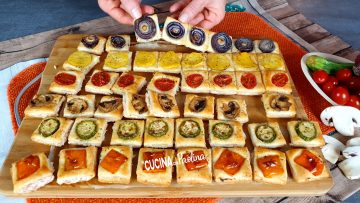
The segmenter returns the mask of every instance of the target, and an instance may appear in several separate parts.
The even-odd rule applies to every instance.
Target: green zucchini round
[[[272,127],[267,124],[263,124],[258,126],[257,126],[255,130],[256,137],[260,140],[265,143],[269,143],[273,142],[276,138],[277,135],[273,127]]]
[[[165,121],[161,120],[153,120],[149,125],[147,130],[149,135],[156,137],[160,137],[166,135],[169,129],[168,125]]]
[[[214,124],[212,127],[212,132],[215,137],[223,140],[226,139],[228,139],[232,136],[234,132],[234,128],[228,123],[222,122],[221,122]]]
[[[182,121],[180,125],[179,126],[179,134],[184,137],[187,138],[193,138],[197,137],[200,133],[201,131],[199,123],[193,120],[189,120],[191,119]]]
[[[91,120],[84,120],[80,122],[76,125],[76,133],[79,138],[83,140],[87,140],[93,137],[94,137],[98,130],[98,128],[96,122],[97,121]]]
[[[119,138],[127,140],[133,139],[138,136],[139,132],[139,128],[137,124],[135,122],[131,121],[123,121],[125,122],[121,122],[118,128],[117,135],[118,133]]]
[[[305,141],[310,141],[316,138],[317,132],[317,131],[314,124],[312,122],[306,121],[301,121],[303,122],[299,122],[295,127],[295,131],[296,130],[298,136]]]
[[[40,134],[44,137],[48,137],[52,135],[59,129],[60,125],[60,121],[58,119],[54,118],[48,118],[41,122],[39,129]]]

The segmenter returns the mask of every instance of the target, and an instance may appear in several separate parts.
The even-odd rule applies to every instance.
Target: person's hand
[[[202,27],[206,29],[210,29],[216,25],[221,22],[225,15],[225,8],[226,0],[180,0],[172,5],[170,8],[170,13],[176,13],[175,16],[179,15],[178,16],[178,20],[184,23],[188,23],[192,25],[196,25]]]
[[[133,24],[134,20],[141,17],[144,13],[149,14],[153,14],[154,12],[154,8],[148,5],[143,5],[141,4],[141,0],[98,0],[98,3],[101,9],[108,14],[114,19],[119,22],[123,24]]]

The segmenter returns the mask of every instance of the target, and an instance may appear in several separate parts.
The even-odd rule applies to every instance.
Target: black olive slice
[[[99,105],[99,110],[102,112],[107,113],[112,111],[116,109],[120,104],[120,99],[117,98],[112,100],[100,102]]]
[[[54,98],[53,95],[47,94],[40,94],[42,95],[37,95],[36,97],[31,100],[30,105],[34,107],[44,106],[45,105],[53,101]]]
[[[204,44],[206,36],[204,31],[203,30],[199,28],[194,27],[190,30],[189,34],[189,38],[191,43],[197,46],[200,46]]]
[[[121,36],[115,35],[117,36],[111,36],[111,41],[110,41],[113,47],[118,48],[123,48],[125,46],[126,40]]]
[[[86,100],[79,98],[74,98],[67,102],[67,109],[73,114],[78,114],[84,112],[88,107],[88,102]]]
[[[147,106],[145,100],[145,96],[141,95],[134,94],[136,95],[133,95],[131,103],[134,109],[140,113],[138,114],[141,114],[148,111]]]
[[[240,38],[235,41],[235,47],[241,52],[249,52],[253,51],[254,45],[253,46],[253,41],[251,39],[247,38]]]
[[[185,33],[185,29],[181,23],[174,21],[168,24],[166,28],[166,33],[167,31],[168,36],[174,39],[179,39],[183,37]]]
[[[195,97],[190,101],[189,105],[189,109],[194,112],[200,112],[204,110],[207,104],[207,101],[205,97]]]
[[[232,45],[232,41],[229,35],[224,32],[219,32],[212,36],[211,41],[211,45],[214,50],[219,53],[224,53],[231,49]]]
[[[171,98],[169,98],[169,96],[165,94],[159,94],[158,96],[158,100],[160,105],[165,112],[167,112],[171,111],[171,110],[174,105],[174,104]]]
[[[147,16],[145,16],[135,20],[134,24],[134,28],[135,32],[138,36],[139,37],[143,39],[149,39],[153,38],[156,34],[157,28],[156,30],[156,25],[154,21],[151,17]]]
[[[81,41],[85,47],[90,48],[90,49],[95,47],[99,42],[99,38],[95,35],[88,35],[90,36],[83,37]]]
[[[259,49],[264,53],[270,53],[274,51],[275,47],[275,45],[273,41],[272,40],[264,39],[265,40],[261,40],[259,44]]]

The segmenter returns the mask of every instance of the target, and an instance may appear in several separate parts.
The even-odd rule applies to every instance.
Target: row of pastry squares
[[[168,186],[172,183],[174,166],[176,170],[176,183],[189,185],[210,184],[214,181],[218,183],[249,183],[253,180],[257,182],[283,185],[288,182],[287,164],[289,164],[293,179],[297,182],[307,182],[325,179],[330,176],[329,171],[319,152],[313,149],[301,148],[287,150],[285,153],[279,150],[255,147],[252,158],[247,147],[225,148],[216,148],[210,149],[189,147],[191,148],[180,148],[176,150],[170,149],[141,148],[138,153],[136,169],[136,178],[138,182],[145,184]],[[71,184],[80,182],[89,181],[97,176],[99,182],[108,183],[127,184],[131,182],[133,163],[134,152],[132,148],[127,146],[114,146],[102,147],[99,160],[97,156],[98,148],[92,146],[84,148],[74,148],[62,149],[59,153],[59,160],[56,183],[61,184]],[[54,168],[44,153],[37,153],[24,158],[12,164],[11,170],[14,184],[14,192],[19,193],[33,191],[53,181],[54,177]],[[41,175],[34,170],[26,175],[19,177],[17,166],[22,162],[31,163],[36,161],[42,171]],[[29,189],[28,184],[36,186]]]

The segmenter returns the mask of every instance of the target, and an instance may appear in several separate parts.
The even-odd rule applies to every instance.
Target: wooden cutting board
[[[145,185],[137,183],[135,170],[137,162],[137,149],[134,153],[133,163],[132,180],[129,185],[105,184],[98,182],[96,177],[91,181],[69,185],[57,185],[55,181],[37,191],[26,194],[16,194],[12,192],[13,187],[10,172],[11,163],[23,157],[36,152],[45,152],[54,163],[55,169],[57,169],[58,157],[58,153],[62,148],[51,147],[34,142],[29,139],[31,135],[42,119],[28,118],[24,118],[19,129],[12,147],[0,172],[0,192],[6,196],[27,197],[166,197],[170,198],[181,197],[225,197],[248,196],[288,196],[321,195],[329,191],[333,184],[332,178],[306,183],[297,183],[292,180],[289,168],[288,169],[289,176],[287,185],[264,184],[253,182],[249,183],[223,184],[213,182],[211,185],[195,186],[187,186],[176,184],[176,173],[173,174],[173,184],[169,187],[162,187]],[[50,84],[54,76],[61,68],[63,63],[72,52],[76,51],[77,46],[81,39],[85,35],[65,35],[57,39],[52,51],[42,77],[39,93],[47,93]],[[308,119],[300,99],[292,81],[293,95],[295,97],[297,112],[296,118],[290,119],[270,119],[266,117],[262,102],[260,96],[241,96],[237,95],[231,96],[245,99],[249,116],[249,123],[272,121],[277,121],[288,143],[290,142],[288,133],[286,127],[286,123],[290,120]],[[191,50],[183,46],[173,45],[163,41],[143,44],[136,44],[133,38],[130,51],[142,50],[165,51],[173,50],[176,52],[191,52]],[[183,111],[183,104],[185,97],[184,93],[178,92],[177,99],[181,114]],[[102,146],[108,146],[110,142],[111,134],[111,123]],[[101,62],[95,66],[95,69],[101,69],[107,53],[103,53],[100,60]],[[246,144],[251,153],[253,148],[249,136],[247,136]],[[84,86],[89,79],[91,73],[89,73],[84,81],[82,90],[79,94],[85,94]],[[147,81],[150,81],[152,73],[135,73],[147,77]],[[247,128],[247,124],[243,124],[244,131],[248,135]],[[64,148],[74,147],[66,144]],[[206,130],[208,122],[204,121]],[[285,151],[289,146],[280,149]],[[145,87],[141,92],[145,94]],[[96,96],[98,101],[101,96]]]

